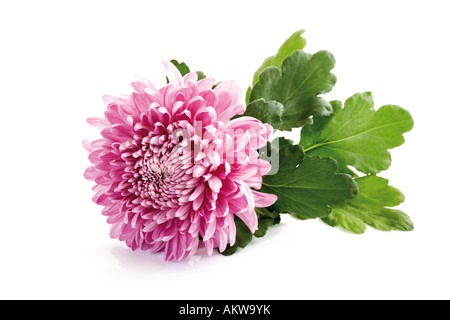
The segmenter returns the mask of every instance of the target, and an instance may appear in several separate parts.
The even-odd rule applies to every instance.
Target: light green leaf
[[[388,168],[391,163],[391,157],[388,150],[400,145],[405,141],[402,134],[412,129],[413,125],[413,120],[409,112],[396,105],[385,105],[375,112],[373,108],[374,104],[370,91],[353,95],[346,102],[343,109],[340,102],[332,102],[334,114],[328,117],[314,117],[314,125],[306,126],[302,129],[300,143],[308,156],[330,157],[337,160],[340,167],[339,171],[344,173],[349,165],[366,174],[375,174]]]
[[[310,116],[315,115],[328,115],[332,113],[332,108],[329,103],[318,95],[330,92],[336,81],[336,76],[329,71],[334,68],[335,60],[332,54],[326,51],[320,51],[311,56],[302,51],[295,51],[284,60],[281,69],[274,67],[267,67],[259,76],[259,80],[254,86],[251,92],[249,100],[251,102],[261,98],[267,101],[276,101],[280,103],[284,106],[284,110],[282,118],[283,123],[280,130],[290,130],[293,128],[302,126],[311,122]]]
[[[400,190],[388,185],[388,180],[382,178],[377,176],[372,175],[354,179],[358,184],[359,190],[357,198],[347,201],[345,205],[337,206],[332,206],[332,210],[331,214],[323,219],[327,223],[332,226],[340,226],[351,232],[359,234],[363,233],[366,229],[366,224],[380,230],[392,230],[411,231],[414,227],[412,222],[408,216],[403,211],[391,209],[404,201],[404,197]]]
[[[279,49],[277,54],[274,56],[268,57],[258,69],[255,73],[253,79],[253,85],[258,81],[258,77],[261,72],[266,68],[272,66],[280,68],[284,59],[295,51],[297,50],[301,50],[305,47],[306,43],[306,39],[303,38],[302,35],[305,31],[304,30],[300,30],[293,33],[282,45]]]
[[[198,81],[206,78],[206,75],[201,71],[196,71],[196,72],[198,76]]]
[[[321,217],[325,217],[331,212],[330,205],[344,204],[345,200],[354,198],[357,193],[357,185],[349,175],[336,173],[337,167],[336,161],[329,158],[305,157],[302,146],[294,145],[291,141],[283,138],[279,138],[279,169],[276,174],[264,176],[261,192],[269,193],[277,195],[278,199],[269,209],[281,213],[288,213],[300,219],[305,219]]]
[[[268,102],[263,99],[259,99],[252,102],[247,106],[246,110],[242,116],[248,116],[253,117],[259,120],[264,123],[268,123],[275,129],[279,129],[282,123],[281,119],[283,112],[283,105],[275,101],[268,101]]]

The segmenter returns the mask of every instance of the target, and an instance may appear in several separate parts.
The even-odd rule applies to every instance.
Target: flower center
[[[160,200],[160,198],[165,196],[169,192],[167,186],[171,184],[170,177],[169,168],[163,163],[159,162],[157,157],[152,157],[138,162],[135,168],[135,176],[137,179],[135,186],[140,197],[144,199],[151,199],[156,201]]]
[[[138,189],[141,194],[148,195],[148,191],[155,191],[159,192],[162,188],[164,184],[165,179],[169,176],[168,172],[164,172],[159,168],[153,168],[145,166],[140,169],[141,180],[138,181]]]

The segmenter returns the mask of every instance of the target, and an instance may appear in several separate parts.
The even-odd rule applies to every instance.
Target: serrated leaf
[[[305,31],[304,30],[300,30],[293,33],[281,46],[278,51],[276,55],[266,58],[265,60],[255,73],[253,79],[253,86],[258,80],[258,76],[265,68],[273,66],[276,67],[281,68],[282,63],[285,58],[290,55],[297,50],[301,50],[305,47],[306,43],[306,39],[303,38],[302,35]]]
[[[400,146],[404,141],[403,134],[413,128],[413,120],[409,112],[396,105],[385,105],[376,111],[373,109],[374,103],[370,92],[355,94],[347,100],[343,109],[339,102],[333,102],[334,114],[329,117],[314,117],[314,124],[302,128],[300,144],[304,147],[307,156],[326,156],[336,159],[343,171],[349,165],[366,174],[375,174],[387,169],[391,163],[391,157],[388,149]]]
[[[282,119],[283,122],[281,130],[290,130],[293,128],[300,127],[311,122],[310,116],[315,115],[328,115],[332,113],[332,108],[329,103],[318,95],[330,92],[336,81],[336,76],[329,71],[334,68],[335,60],[332,54],[326,51],[320,51],[311,56],[304,52],[299,50],[294,52],[284,60],[281,69],[274,67],[268,67],[259,75],[259,79],[255,84],[250,94],[249,103],[261,98],[267,101],[276,101],[282,104],[284,108]]]
[[[282,122],[281,118],[283,113],[283,105],[275,101],[266,101],[263,99],[259,99],[252,102],[247,106],[246,110],[242,116],[248,116],[253,117],[259,120],[264,123],[268,123],[275,129],[281,128]]]
[[[266,233],[269,227],[277,224],[280,223],[280,216],[279,212],[271,211],[267,208],[255,208],[256,213],[258,217],[258,229],[255,231],[254,236],[260,238],[258,237],[263,237]]]
[[[268,209],[282,213],[288,213],[300,219],[307,219],[327,216],[331,210],[330,205],[344,204],[345,200],[354,198],[357,193],[357,185],[349,175],[336,173],[337,167],[336,161],[330,158],[306,157],[300,145],[295,145],[289,140],[283,138],[279,138],[279,169],[276,174],[264,176],[261,192],[275,194],[278,198],[276,202]]]
[[[366,224],[380,230],[392,230],[411,231],[414,227],[412,222],[408,216],[403,211],[391,209],[404,201],[404,197],[401,191],[388,185],[388,180],[377,176],[372,175],[354,179],[359,185],[359,192],[356,198],[348,201],[342,206],[333,206],[332,213],[327,217],[322,220],[332,226],[340,226],[351,232],[359,234],[363,233],[366,229]]]

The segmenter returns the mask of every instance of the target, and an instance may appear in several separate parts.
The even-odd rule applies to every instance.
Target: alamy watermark
[[[272,175],[277,173],[279,168],[279,154],[274,150],[278,150],[278,138],[267,144],[268,134],[266,129],[256,129],[250,128],[246,130],[239,128],[228,128],[224,130],[219,130],[210,126],[209,131],[203,127],[200,121],[196,121],[193,128],[186,129],[182,128],[174,130],[172,134],[172,144],[174,145],[171,151],[171,158],[182,158],[185,162],[187,158],[194,164],[202,164],[206,165],[227,163],[231,165],[259,165],[258,159],[266,160],[271,166],[271,170],[266,175]]]

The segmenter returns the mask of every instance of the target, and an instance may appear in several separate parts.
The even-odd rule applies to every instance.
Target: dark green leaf
[[[222,252],[222,254],[228,256],[234,254],[238,249],[239,248],[245,248],[247,245],[252,239],[252,234],[250,230],[241,219],[239,219],[235,214],[235,219],[234,219],[236,226],[236,238],[235,243],[232,247],[228,244],[226,249]]]
[[[403,211],[391,209],[404,201],[404,197],[400,190],[388,185],[388,180],[382,178],[377,176],[372,175],[354,179],[359,185],[359,192],[356,198],[351,200],[347,201],[345,205],[337,206],[332,206],[332,213],[327,217],[322,220],[332,226],[340,226],[351,232],[361,234],[366,230],[366,224],[381,230],[393,230],[410,231],[414,229],[413,224],[409,217]]]
[[[277,212],[271,211],[267,208],[255,208],[256,213],[258,217],[258,229],[255,231],[254,236],[257,237],[263,237],[266,233],[269,227],[274,225],[280,223],[280,214]]]
[[[328,117],[314,117],[314,124],[303,128],[301,134],[301,139],[300,143],[308,156],[332,157],[338,161],[342,173],[349,164],[365,174],[375,174],[388,168],[391,163],[391,157],[388,149],[401,145],[404,141],[402,134],[412,129],[413,125],[413,120],[409,112],[396,105],[385,105],[375,112],[373,108],[374,102],[370,92],[356,94],[347,100],[343,109],[340,102],[332,102],[334,114]]]
[[[248,116],[253,117],[259,120],[264,123],[268,123],[275,129],[280,129],[282,122],[281,118],[283,113],[283,105],[275,101],[268,101],[268,102],[263,99],[259,99],[250,103],[247,107],[245,113],[241,116]]]
[[[221,253],[228,256],[233,254],[240,248],[244,248],[251,242],[252,238],[252,233],[242,220],[235,216],[236,232],[236,239],[235,243],[232,247],[228,244],[226,249]],[[280,214],[276,212],[271,211],[266,208],[254,208],[258,218],[258,228],[253,235],[256,237],[263,237],[266,233],[269,227],[276,224],[280,223]]]
[[[335,60],[332,54],[326,51],[320,51],[311,56],[302,51],[295,51],[283,61],[281,70],[276,67],[267,67],[259,76],[259,80],[254,86],[251,92],[249,101],[252,102],[263,97],[267,101],[276,101],[280,103],[284,106],[284,110],[282,118],[283,123],[280,130],[291,130],[292,128],[299,127],[311,122],[310,116],[315,115],[328,115],[332,113],[332,108],[329,103],[318,95],[326,93],[330,91],[336,82],[336,76],[329,71],[334,68]]]
[[[183,62],[181,62],[181,63],[174,59],[170,60],[170,61],[180,72],[182,76],[186,75],[186,74],[190,73],[190,70],[188,66]]]
[[[220,82],[215,83],[212,88],[213,89],[215,89],[218,85],[222,83],[222,81],[218,81]]]
[[[277,195],[278,199],[269,209],[281,213],[288,213],[300,219],[307,219],[327,216],[331,211],[330,205],[344,204],[345,200],[354,198],[357,193],[357,185],[349,175],[336,173],[337,167],[336,161],[329,158],[305,157],[303,149],[300,145],[295,145],[290,141],[283,138],[279,138],[279,168],[277,174],[264,176],[261,192],[269,193]]]
[[[189,73],[190,73],[190,70],[188,66],[183,62],[181,62],[181,63],[174,59],[170,60],[170,62],[178,69],[182,76],[184,76]],[[206,75],[201,71],[196,71],[196,72],[198,76],[198,80],[200,80],[206,78]],[[166,78],[167,83],[169,83],[169,81],[167,77]]]

